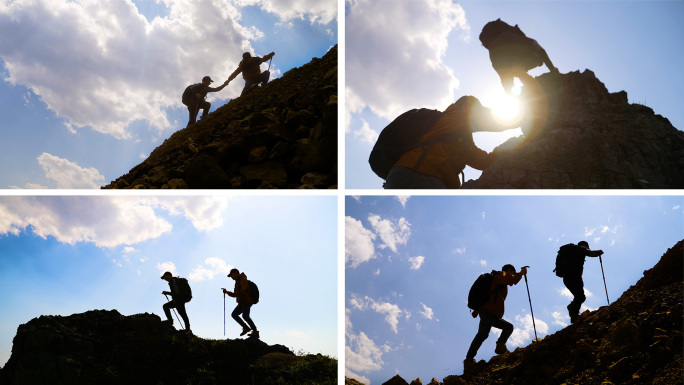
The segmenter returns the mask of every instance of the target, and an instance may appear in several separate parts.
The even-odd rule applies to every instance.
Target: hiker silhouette
[[[189,120],[187,126],[195,123],[199,110],[202,109],[203,111],[202,117],[206,116],[211,108],[211,104],[205,100],[207,93],[220,91],[228,85],[228,81],[224,82],[221,86],[214,88],[208,86],[214,81],[209,76],[205,76],[202,80],[203,82],[187,86],[182,96],[182,103],[187,106],[189,114]]]
[[[166,280],[169,285],[170,291],[163,291],[162,294],[167,295],[171,295],[172,300],[163,305],[164,312],[167,319],[165,322],[173,326],[173,318],[171,318],[170,309],[175,308],[179,313],[185,324],[185,332],[191,332],[189,319],[186,310],[185,305],[192,298],[190,290],[187,280],[177,277],[173,277],[171,272],[165,272],[161,277],[161,279]]]
[[[256,327],[250,316],[250,312],[252,305],[258,302],[258,290],[255,285],[248,280],[245,273],[240,273],[239,270],[234,268],[230,272],[227,276],[231,278],[235,281],[234,291],[228,291],[223,289],[224,293],[236,298],[237,304],[231,315],[236,322],[241,325],[243,329],[240,335],[241,337],[251,331],[248,337],[255,338],[259,338],[259,332]],[[244,322],[240,317],[241,314],[244,319]],[[251,292],[256,289],[255,293]]]
[[[463,96],[450,106],[443,112],[425,109],[409,111],[401,115],[382,131],[371,153],[369,160],[371,167],[376,174],[386,180],[384,189],[458,188],[461,184],[459,176],[467,165],[479,170],[485,170],[493,161],[496,155],[478,148],[473,142],[472,133],[480,131],[499,132],[516,127],[497,122],[493,117],[490,109],[483,106],[475,96]]]
[[[579,316],[579,311],[586,298],[584,293],[583,272],[585,257],[599,257],[604,254],[602,250],[591,251],[586,241],[580,241],[577,245],[573,244],[562,245],[557,255],[555,272],[557,276],[563,278],[563,283],[573,296],[573,299],[567,307],[571,322],[572,323],[576,322]]]
[[[241,95],[245,93],[251,87],[260,83],[263,87],[268,83],[270,76],[270,64],[269,69],[263,72],[260,71],[260,65],[265,62],[270,60],[276,54],[273,52],[262,57],[254,56],[253,58],[249,52],[243,53],[243,58],[239,64],[238,68],[232,73],[226,82],[228,83],[234,79],[238,74],[242,73],[245,81],[245,85],[241,93]]]

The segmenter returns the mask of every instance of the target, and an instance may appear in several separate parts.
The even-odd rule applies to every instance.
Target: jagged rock
[[[409,385],[404,379],[397,374],[389,380],[382,384],[383,385]]]
[[[628,104],[626,92],[609,93],[605,87],[590,70],[560,74],[546,73],[536,78],[544,97],[540,99],[547,102],[545,120],[540,119],[537,128],[525,130],[525,138],[512,138],[494,150],[499,156],[487,170],[476,180],[467,181],[461,188],[545,188],[566,189],[659,188],[663,189],[684,188],[684,132],[678,130],[664,117],[654,114],[653,110],[640,104]],[[523,123],[524,127],[532,124],[528,121]]]
[[[306,65],[291,70],[262,87],[253,87],[246,93],[214,111],[196,123],[171,135],[140,164],[121,177],[102,188],[171,188],[170,180],[183,179],[189,188],[213,189],[220,188],[337,188],[337,45],[320,59],[316,58]],[[268,173],[277,175],[266,179],[254,178],[255,169],[245,168],[250,165],[265,165],[271,160],[279,165]],[[321,173],[327,176],[325,184],[305,184],[301,182],[302,176],[309,173]],[[202,172],[202,165],[209,167]],[[183,184],[174,184],[179,189]]]
[[[422,379],[418,378],[414,380],[408,385],[423,385],[421,380]]]
[[[431,381],[426,385],[442,385],[437,379],[433,377]]]
[[[295,383],[290,374],[294,368],[305,365],[310,374],[299,378],[305,383],[333,383],[337,375],[336,361],[319,355],[296,356],[287,348],[281,345],[269,345],[257,339],[217,340],[205,340],[162,323],[158,316],[147,313],[125,316],[116,311],[95,310],[69,316],[42,316],[19,326],[13,342],[12,355],[4,368],[0,372],[0,383],[5,384],[155,384],[245,384],[256,383],[265,384],[278,383],[274,378],[287,379],[284,383]],[[317,378],[310,378],[311,373],[318,373]]]
[[[479,361],[463,376],[451,375],[444,378],[443,385],[478,385],[501,384],[517,385],[538,384],[681,384],[684,348],[683,328],[684,310],[683,303],[684,239],[666,252],[652,269],[647,270],[639,281],[624,292],[618,300],[593,312],[583,322],[573,324],[528,346],[500,356],[487,362]]]

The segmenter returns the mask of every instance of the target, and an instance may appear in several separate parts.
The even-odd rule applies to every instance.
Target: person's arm
[[[495,276],[495,280],[498,276],[498,284],[511,286],[517,284],[527,272],[524,268],[519,272],[508,273],[502,274]]]
[[[586,256],[593,257],[598,257],[604,254],[602,250],[587,250]]]
[[[243,70],[241,65],[239,65],[237,69],[230,75],[228,79],[224,84],[227,84],[240,74],[242,71]]]
[[[272,52],[266,55],[261,59],[261,63],[263,63],[271,59],[275,54],[276,53]]]
[[[225,81],[221,86],[215,88],[211,88],[211,87],[206,90],[209,92],[216,92],[220,91],[228,85],[229,81]]]
[[[489,153],[479,148],[473,144],[472,148],[470,149],[466,158],[466,164],[471,167],[478,170],[483,171],[489,167],[492,164],[496,157],[495,153]]]

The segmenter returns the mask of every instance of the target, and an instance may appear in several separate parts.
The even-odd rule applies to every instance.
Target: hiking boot
[[[509,351],[507,348],[505,343],[497,342],[496,344],[495,353],[498,354],[502,354],[509,353]]]
[[[163,320],[165,321],[161,321],[161,323],[166,325],[173,326],[173,320]]]
[[[242,331],[240,335],[241,336],[243,336],[252,330],[250,328],[245,326]]]
[[[259,333],[259,332],[255,330],[255,331],[252,332],[249,336],[249,338],[255,338],[259,339],[260,338]]]
[[[463,361],[464,369],[463,373],[465,374],[471,370],[476,363],[477,362],[473,359],[467,359]]]
[[[570,320],[571,324],[573,324],[578,320],[579,316],[579,314],[577,313],[573,314],[570,314]]]

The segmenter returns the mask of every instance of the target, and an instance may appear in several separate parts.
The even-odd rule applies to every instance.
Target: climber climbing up
[[[186,303],[190,301],[192,297],[191,290],[186,279],[177,277],[173,277],[171,272],[165,272],[161,277],[161,279],[166,280],[169,285],[170,291],[163,291],[162,294],[167,295],[171,295],[172,300],[162,306],[167,320],[163,321],[173,326],[173,319],[170,314],[170,309],[175,308],[179,313],[185,324],[185,332],[191,332],[189,320],[185,307]]]
[[[568,244],[561,247],[558,252],[556,260],[556,267],[554,270],[557,276],[563,278],[563,283],[573,296],[573,299],[567,307],[569,314],[571,323],[575,323],[579,316],[579,311],[582,304],[586,299],[584,292],[584,283],[582,279],[585,257],[599,257],[604,254],[602,250],[591,251],[586,241],[580,241],[577,245],[573,244]]]
[[[475,145],[471,133],[479,131],[499,132],[516,127],[503,125],[494,120],[490,109],[482,106],[478,99],[472,96],[462,96],[457,102],[452,104],[443,112],[425,109],[409,111],[401,115],[382,131],[370,155],[369,162],[374,172],[386,181],[384,189],[457,188],[462,184],[459,177],[466,165],[484,171],[494,160],[495,154],[486,152]]]
[[[558,73],[558,69],[554,67],[545,50],[539,45],[537,41],[526,36],[517,25],[511,26],[500,19],[485,24],[479,38],[483,46],[489,50],[490,59],[493,67],[499,75],[505,91],[510,94],[514,84],[514,77],[519,78],[523,85],[528,86],[533,78],[526,72],[532,69],[545,64],[551,72]]]
[[[204,99],[209,92],[216,92],[220,91],[227,86],[228,81],[224,82],[221,86],[214,88],[208,87],[213,81],[209,76],[205,76],[201,81],[203,82],[187,86],[182,96],[182,103],[188,107],[189,115],[189,120],[187,126],[195,123],[200,108],[204,111],[202,117],[207,115],[212,105]]]
[[[502,318],[505,311],[504,302],[507,296],[508,290],[507,286],[516,285],[527,272],[526,266],[517,274],[513,265],[507,264],[502,267],[501,273],[494,271],[490,274],[483,274],[474,283],[468,298],[468,307],[475,308],[472,315],[475,319],[479,314],[480,320],[478,330],[467,352],[464,362],[464,373],[470,369],[475,363],[474,358],[483,342],[487,339],[492,327],[503,330],[496,343],[495,354],[501,354],[508,353],[506,342],[514,330],[513,325]],[[484,297],[477,293],[482,290],[482,286],[480,282],[484,282]]]
[[[231,315],[233,319],[243,327],[240,337],[252,331],[249,337],[254,338],[259,338],[259,332],[256,327],[250,316],[250,312],[252,305],[258,303],[258,289],[254,283],[248,280],[245,272],[241,273],[235,268],[227,275],[235,281],[234,291],[229,291],[222,289],[224,293],[236,298],[237,305]],[[241,313],[244,322],[240,317]]]
[[[268,83],[270,76],[270,65],[268,70],[260,73],[260,64],[270,60],[276,54],[273,52],[262,57],[252,57],[249,52],[244,52],[243,58],[238,67],[230,76],[226,82],[227,84],[234,79],[238,74],[242,73],[245,81],[245,85],[241,93],[241,96],[249,88],[260,83],[263,86]]]

